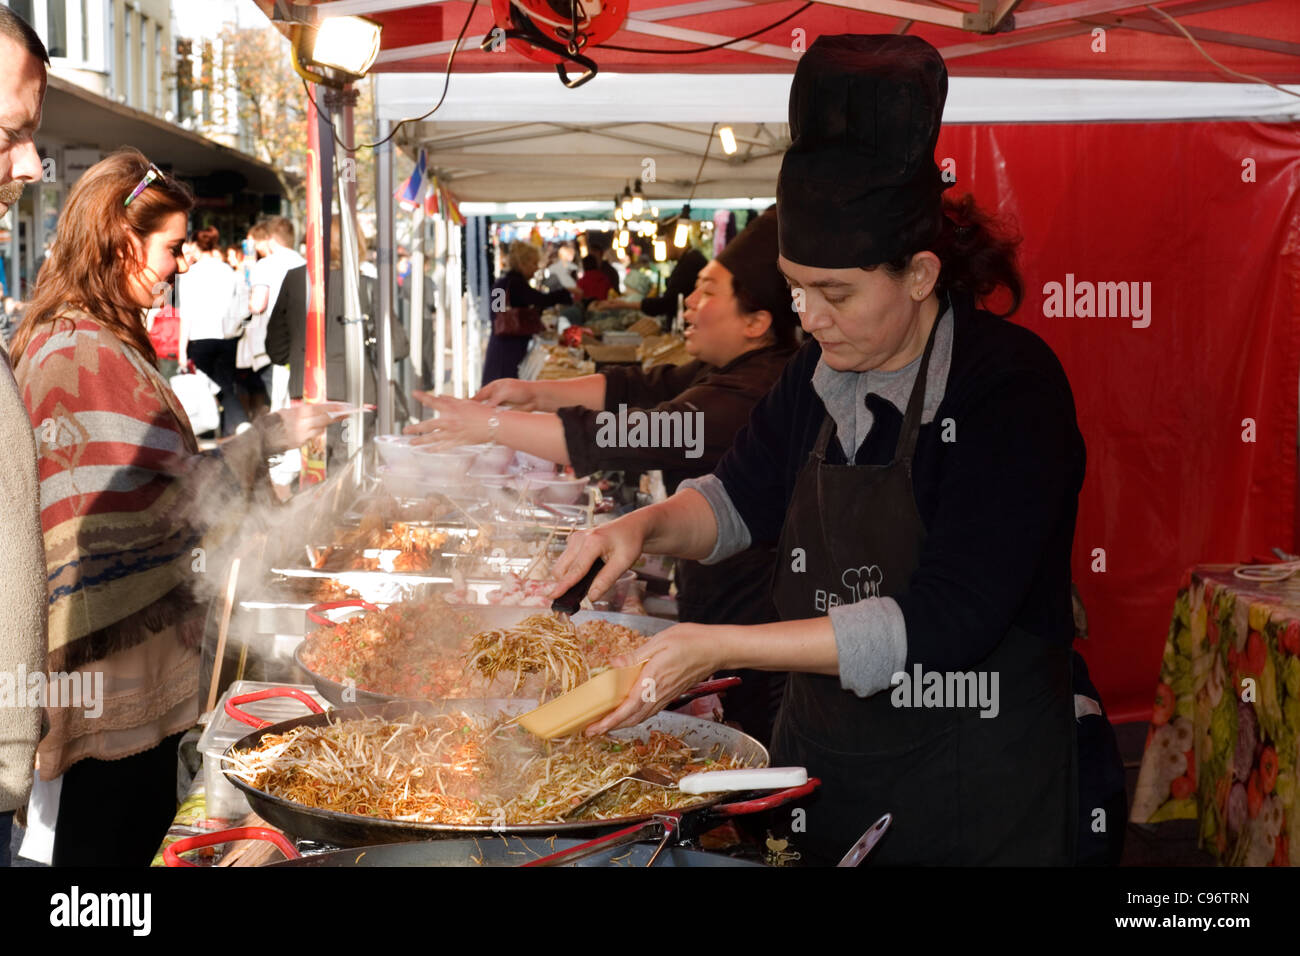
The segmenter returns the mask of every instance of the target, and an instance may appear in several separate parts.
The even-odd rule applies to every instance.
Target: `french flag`
[[[424,185],[427,160],[425,149],[421,148],[415,167],[410,176],[401,188],[394,193],[394,197],[405,207],[412,208],[419,208],[419,197]]]

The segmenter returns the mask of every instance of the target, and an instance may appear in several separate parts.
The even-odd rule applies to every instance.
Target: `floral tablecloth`
[[[1235,578],[1232,565],[1196,567],[1178,592],[1157,688],[1151,728],[1130,815],[1131,822],[1145,824],[1180,819],[1199,819],[1199,844],[1225,865],[1300,865],[1300,575],[1283,582],[1260,583]]]

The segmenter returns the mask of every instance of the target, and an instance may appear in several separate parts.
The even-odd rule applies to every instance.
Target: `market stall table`
[[[1209,565],[1195,568],[1178,593],[1162,663],[1151,728],[1129,817],[1134,824],[1151,824],[1180,819],[1199,819],[1199,841],[1222,865],[1297,865],[1300,859],[1300,576],[1277,582],[1248,581],[1234,575],[1233,565]]]

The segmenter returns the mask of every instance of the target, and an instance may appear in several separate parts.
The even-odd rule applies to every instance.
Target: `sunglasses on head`
[[[135,187],[131,193],[124,201],[124,207],[129,207],[132,202],[143,193],[148,186],[154,182],[164,177],[163,172],[151,162],[145,175]]]

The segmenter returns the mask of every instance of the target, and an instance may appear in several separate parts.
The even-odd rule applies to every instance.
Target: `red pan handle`
[[[653,818],[592,839],[570,848],[521,864],[522,867],[546,867],[563,865],[585,858],[603,850],[609,849],[636,842],[654,833],[662,833],[660,829],[666,821],[661,819]]]
[[[719,678],[702,682],[690,687],[672,701],[674,705],[686,702],[702,696],[714,693],[719,693],[738,686],[743,682],[741,677],[736,676]]]
[[[306,611],[306,615],[312,622],[323,627],[332,627],[337,623],[319,612],[346,607],[361,607],[368,611],[377,611],[381,609],[376,605],[360,599],[349,599],[315,604]]]
[[[799,786],[749,800],[715,806],[713,810],[717,813],[731,815],[742,815],[772,809],[808,795],[815,791],[820,785],[819,778],[812,777],[805,783]]]
[[[242,840],[260,840],[270,842],[277,846],[288,859],[298,859],[300,854],[289,840],[279,832],[265,827],[241,827],[183,838],[165,847],[163,851],[164,864],[168,867],[193,867],[197,865],[181,858],[179,854],[192,850]]]
[[[309,695],[298,688],[290,687],[275,687],[229,698],[223,707],[227,715],[256,729],[260,729],[271,726],[273,722],[262,719],[240,710],[238,705],[274,697],[292,697],[303,703],[314,713],[323,713],[324,709]]]

